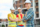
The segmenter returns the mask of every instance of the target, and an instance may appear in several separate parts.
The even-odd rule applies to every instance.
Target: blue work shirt
[[[25,18],[26,21],[27,19],[26,27],[34,27],[34,12],[32,8],[28,9],[28,11],[26,12],[26,16],[23,17],[23,22]]]

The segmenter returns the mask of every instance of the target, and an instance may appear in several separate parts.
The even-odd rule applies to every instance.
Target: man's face
[[[25,3],[25,8],[27,8],[27,9],[31,7],[31,4],[29,3]]]
[[[14,13],[14,10],[11,10],[12,13]]]
[[[20,9],[17,11],[20,13],[23,11]]]

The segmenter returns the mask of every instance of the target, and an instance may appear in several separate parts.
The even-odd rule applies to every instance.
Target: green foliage
[[[2,27],[5,27],[5,25],[2,25]]]

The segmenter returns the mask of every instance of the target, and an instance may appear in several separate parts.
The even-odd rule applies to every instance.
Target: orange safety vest
[[[23,21],[19,21],[18,20],[17,25],[24,25],[24,22]],[[18,13],[18,18],[21,19],[20,13],[19,15]],[[22,18],[24,16],[22,13]]]

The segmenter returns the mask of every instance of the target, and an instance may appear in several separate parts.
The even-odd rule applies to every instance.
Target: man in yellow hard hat
[[[18,19],[17,19],[15,14],[14,13],[15,9],[13,8],[9,10],[11,10],[11,13],[8,14],[8,27],[16,27],[16,21],[18,21]]]
[[[24,15],[23,13],[22,15],[22,11],[20,7],[18,9],[19,14],[17,14],[18,22],[17,23],[17,27],[24,27],[24,21],[23,23],[22,19]]]

